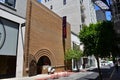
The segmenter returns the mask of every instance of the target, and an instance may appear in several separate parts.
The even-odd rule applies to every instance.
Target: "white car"
[[[110,66],[110,67],[114,66],[113,61],[107,61],[103,60],[102,62],[101,60],[101,66]]]

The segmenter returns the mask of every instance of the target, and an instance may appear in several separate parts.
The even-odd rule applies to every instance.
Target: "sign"
[[[62,23],[63,31],[63,38],[66,38],[67,36],[66,26],[67,22],[66,21],[66,16],[64,16],[63,19]]]
[[[5,41],[5,30],[4,26],[0,21],[0,49],[1,49]]]

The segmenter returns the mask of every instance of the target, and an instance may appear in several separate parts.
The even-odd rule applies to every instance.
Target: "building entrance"
[[[50,67],[51,63],[50,60],[47,56],[43,56],[39,58],[41,59],[38,60],[37,67],[37,74],[40,74],[47,73],[47,69],[49,65]]]

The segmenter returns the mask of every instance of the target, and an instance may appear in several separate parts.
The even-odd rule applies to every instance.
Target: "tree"
[[[70,61],[71,62],[72,59],[74,59],[77,66],[78,66],[77,63],[77,62],[80,58],[81,56],[82,58],[83,52],[79,49],[80,50],[76,49],[68,49],[65,54],[65,59],[66,61]],[[71,64],[72,63],[70,63],[70,64]]]
[[[66,60],[77,59],[77,60],[81,58],[79,57],[82,57],[83,54],[81,50],[70,49],[66,51],[65,58]]]
[[[84,45],[84,54],[88,56],[89,55],[94,55],[96,58],[99,72],[100,78],[102,80],[101,69],[100,71],[99,61],[99,57],[104,57],[109,56],[111,51],[112,51],[112,47],[114,43],[113,44],[114,40],[114,32],[112,22],[108,21],[102,21],[104,22],[99,22],[95,24],[91,24],[88,26],[84,26],[82,30],[80,31],[79,36],[80,40]]]

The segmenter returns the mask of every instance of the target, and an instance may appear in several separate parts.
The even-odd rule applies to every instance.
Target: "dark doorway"
[[[37,74],[41,74],[43,69],[43,66],[48,66],[46,65],[50,66],[51,64],[50,60],[47,56],[43,56],[38,60],[37,67]]]

